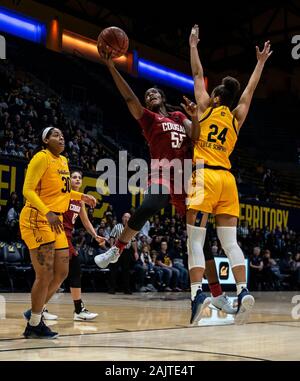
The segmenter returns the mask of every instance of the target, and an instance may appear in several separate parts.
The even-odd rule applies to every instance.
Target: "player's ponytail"
[[[218,86],[213,90],[212,94],[212,98],[219,97],[220,101],[219,104],[231,108],[235,100],[237,95],[240,90],[240,84],[238,80],[232,77],[228,76],[224,78],[223,77],[222,84]]]

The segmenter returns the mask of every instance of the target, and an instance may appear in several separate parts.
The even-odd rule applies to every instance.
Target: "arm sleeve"
[[[37,186],[48,167],[48,163],[46,154],[41,152],[36,154],[31,160],[28,166],[23,188],[23,194],[25,198],[29,201],[31,205],[37,209],[45,216],[50,210],[43,202],[38,195],[35,190],[36,190]]]
[[[81,196],[82,198],[83,193],[72,190],[71,189],[70,195],[70,199],[74,200],[81,201]]]
[[[138,121],[142,129],[147,131],[152,125],[155,118],[155,113],[145,108],[144,107],[144,111],[142,116]]]

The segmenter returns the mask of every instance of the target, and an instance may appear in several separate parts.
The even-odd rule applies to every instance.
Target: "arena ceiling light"
[[[138,75],[146,79],[172,87],[182,90],[190,92],[188,93],[193,93],[194,89],[194,82],[191,76],[184,75],[184,74],[173,70],[150,61],[145,60],[141,58],[138,58]]]
[[[62,37],[62,50],[68,53],[74,54],[80,57],[98,62],[100,62],[100,59],[97,47],[97,43],[96,41],[74,33],[64,29]],[[126,64],[128,59],[126,55],[121,56],[121,57],[114,59],[119,65]]]
[[[45,25],[37,21],[24,16],[2,7],[0,7],[0,31],[25,39],[38,43],[40,43],[44,41],[45,34],[46,30]]]

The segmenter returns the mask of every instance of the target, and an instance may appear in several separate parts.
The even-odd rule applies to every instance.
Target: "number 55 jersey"
[[[168,113],[168,116],[153,112],[145,108],[142,118],[138,121],[142,129],[145,138],[149,147],[151,159],[151,167],[152,175],[148,182],[151,184],[162,184],[168,188],[171,198],[171,202],[180,214],[185,214],[185,199],[186,195],[183,182],[184,159],[192,158],[191,151],[191,141],[187,134],[186,128],[184,123],[187,118],[184,114],[178,111]],[[175,192],[174,181],[176,181],[174,174],[175,169],[172,169],[172,160],[174,166],[174,158],[180,164],[178,168],[182,177],[182,185],[181,183],[182,193]],[[162,168],[166,169],[171,168],[169,180],[162,173]]]

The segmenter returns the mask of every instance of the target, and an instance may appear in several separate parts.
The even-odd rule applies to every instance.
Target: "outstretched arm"
[[[244,122],[248,113],[254,92],[257,86],[261,76],[265,63],[272,53],[271,49],[270,41],[266,41],[264,47],[261,52],[256,45],[256,50],[257,62],[256,66],[242,95],[237,106],[233,111],[233,114],[236,118],[238,122],[240,129]]]
[[[199,107],[201,112],[205,111],[209,105],[210,99],[209,95],[206,90],[204,78],[203,69],[199,56],[197,47],[199,40],[199,29],[198,25],[194,25],[191,32],[189,39],[190,49],[190,58],[193,80],[194,78],[194,91],[196,102]]]
[[[143,115],[144,109],[138,98],[125,80],[116,68],[112,59],[109,54],[106,54],[105,57],[101,57],[103,62],[106,64],[120,93],[124,99],[127,104],[129,110],[135,119],[140,120]]]
[[[88,233],[98,242],[100,246],[105,246],[105,242],[106,242],[105,238],[98,236],[93,226],[88,217],[85,207],[84,202],[81,203],[80,218],[81,220],[83,225]]]
[[[183,96],[185,103],[181,103],[181,105],[189,116],[191,117],[191,122],[189,119],[185,119],[184,124],[186,128],[187,134],[190,138],[194,141],[198,140],[200,135],[200,124],[198,120],[198,109],[196,104],[189,99],[187,97]]]

